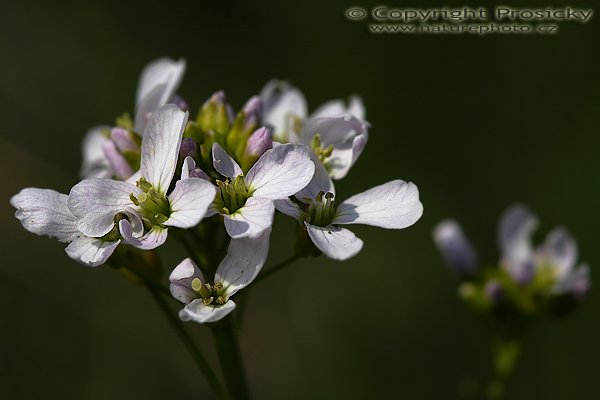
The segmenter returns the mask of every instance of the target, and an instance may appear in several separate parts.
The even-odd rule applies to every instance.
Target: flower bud
[[[176,94],[173,98],[171,102],[176,105],[183,111],[187,111],[189,110],[189,106],[188,104],[183,98]]]
[[[197,119],[198,127],[207,135],[214,138],[218,142],[223,142],[223,141],[230,129],[232,121],[230,108],[226,101],[224,91],[219,91],[213,94],[209,100],[205,102],[201,109]]]
[[[258,129],[252,134],[248,140],[246,151],[247,155],[258,158],[266,151],[273,147],[273,137],[272,130],[267,127],[263,127]]]
[[[433,235],[434,241],[440,251],[445,262],[454,272],[463,277],[473,276],[477,269],[477,256],[470,241],[465,236],[459,224],[452,220],[441,221],[435,228]]]
[[[182,140],[180,149],[179,154],[180,159],[182,160],[189,156],[196,158],[197,154],[197,146],[195,140],[191,138],[183,138]]]
[[[259,96],[252,96],[246,103],[243,108],[244,118],[244,129],[254,129],[258,125],[261,118],[262,112],[262,102]]]

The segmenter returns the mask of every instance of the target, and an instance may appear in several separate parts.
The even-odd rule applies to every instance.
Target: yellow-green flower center
[[[336,209],[333,193],[320,191],[315,199],[304,199],[308,202],[304,203],[297,200],[294,201],[299,205],[303,212],[300,219],[314,225],[324,227],[330,225],[334,218]]]
[[[206,305],[220,306],[226,303],[226,296],[225,291],[221,282],[216,282],[212,284],[208,283],[204,283],[198,278],[194,278],[191,283],[192,289],[198,297]]]
[[[130,195],[130,199],[134,204],[140,208],[140,214],[146,226],[152,226],[161,225],[166,221],[171,212],[168,200],[159,192],[144,178],[140,178],[135,184],[143,191],[136,197],[132,192]]]
[[[252,195],[246,184],[242,175],[240,175],[232,180],[216,181],[217,185],[220,190],[215,199],[216,207],[222,214],[233,214],[242,207],[243,207],[247,200]]]
[[[317,156],[320,161],[324,163],[326,159],[330,157],[333,151],[333,145],[330,145],[325,148],[323,148],[320,138],[320,134],[316,133],[311,142],[311,146],[314,152]]]

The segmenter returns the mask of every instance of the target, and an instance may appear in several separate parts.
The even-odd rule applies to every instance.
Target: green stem
[[[175,316],[172,310],[163,298],[157,288],[149,284],[147,287],[153,298],[176,332],[179,338],[186,348],[194,360],[197,366],[211,387],[220,399],[228,399],[225,390],[213,372],[208,363],[187,332],[182,325],[180,320]]]
[[[251,398],[249,387],[246,378],[245,372],[234,329],[233,318],[229,316],[211,327],[214,336],[217,349],[225,382],[231,397],[236,400],[247,400]]]
[[[516,339],[508,340],[498,336],[493,343],[492,348],[492,352],[494,364],[494,375],[487,388],[487,396],[489,400],[499,400],[505,397],[505,387],[507,379],[509,378],[518,360],[521,350],[521,341]]]
[[[287,266],[291,264],[295,261],[301,257],[297,255],[294,255],[289,258],[272,267],[265,271],[255,279],[254,283],[256,283],[266,278],[279,271]]]

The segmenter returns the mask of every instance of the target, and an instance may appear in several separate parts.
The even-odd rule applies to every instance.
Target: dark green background
[[[563,23],[559,35],[431,36],[369,34],[366,22],[349,22],[342,12],[351,5],[374,6],[364,1],[271,2],[222,6],[190,2],[97,3],[3,2],[0,6],[1,73],[0,77],[2,257],[0,272],[0,397],[8,399],[212,399],[213,395],[147,293],[108,268],[86,269],[67,259],[61,244],[25,232],[14,217],[7,199],[26,186],[47,187],[66,192],[75,183],[80,161],[80,139],[89,126],[110,122],[122,112],[132,111],[138,73],[147,62],[159,56],[184,57],[189,65],[180,93],[196,109],[212,92],[223,88],[236,108],[274,77],[289,79],[306,93],[311,110],[326,100],[356,94],[362,95],[372,127],[368,146],[348,177],[337,185],[341,198],[396,178],[414,181],[419,188],[426,213],[414,227],[397,232],[368,227],[351,228],[366,242],[363,252],[345,264],[321,258],[301,262],[252,289],[241,341],[255,399],[362,399],[378,397],[414,399],[452,399],[474,392],[491,373],[487,334],[482,324],[457,300],[455,279],[443,266],[430,238],[433,225],[443,217],[459,218],[487,264],[496,261],[495,231],[498,214],[514,201],[524,201],[537,212],[542,223],[536,240],[556,224],[566,224],[578,238],[582,259],[590,262],[593,279],[600,264],[597,250],[600,195],[598,187],[600,114],[600,30],[597,15],[590,24]],[[567,319],[538,321],[528,332],[523,356],[509,385],[509,399],[599,399],[600,294],[594,289],[578,311]],[[276,221],[268,267],[292,252],[293,222],[280,216]],[[190,329],[213,359],[212,341],[204,326],[190,325]],[[417,3],[388,2],[389,7],[463,5],[462,0]],[[594,7],[593,1],[572,1],[570,5]],[[510,5],[547,6],[546,2],[533,1]],[[469,5],[493,7],[483,1]]]

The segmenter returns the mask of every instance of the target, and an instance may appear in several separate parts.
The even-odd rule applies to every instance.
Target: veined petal
[[[272,80],[261,90],[260,97],[263,103],[263,123],[274,128],[274,136],[281,140],[287,140],[287,136],[295,123],[294,119],[304,120],[307,115],[307,107],[305,98],[298,89],[282,81]]]
[[[362,240],[358,238],[349,230],[345,228],[335,227],[331,225],[324,227],[315,226],[305,222],[305,225],[310,238],[317,248],[327,256],[333,259],[340,260],[345,260],[354,256],[362,249],[363,245]]]
[[[558,279],[570,273],[574,268],[577,260],[578,250],[576,241],[567,229],[563,227],[557,227],[548,234],[543,245],[539,251],[538,250],[539,255],[557,269]]]
[[[86,266],[95,267],[105,263],[112,254],[121,241],[120,240],[112,242],[100,240],[100,239],[81,236],[72,241],[66,248],[65,250],[69,257],[76,261]]]
[[[460,275],[469,275],[475,272],[477,268],[477,256],[471,243],[464,233],[459,224],[453,220],[445,220],[436,225],[433,235],[434,241],[441,253],[446,263],[452,270]]]
[[[142,145],[141,166],[140,168],[142,177],[146,178],[158,191],[164,195],[168,189],[174,174],[177,162],[182,135],[189,113],[181,111],[176,105],[169,104],[161,107],[153,114],[145,130]]]
[[[166,241],[168,234],[168,229],[158,226],[154,226],[146,233],[141,237],[136,234],[133,227],[129,221],[125,219],[119,220],[119,230],[122,236],[123,241],[135,247],[145,250],[150,250],[158,247]]]
[[[302,213],[302,211],[298,205],[292,201],[288,199],[284,199],[280,200],[275,200],[274,203],[276,209],[282,213],[295,219],[299,220]]]
[[[80,171],[80,176],[83,178],[107,178],[111,177],[112,173],[110,169],[109,163],[104,154],[103,145],[109,138],[103,133],[111,130],[109,126],[97,126],[87,131],[83,140],[82,145],[83,162]]]
[[[185,304],[189,303],[197,297],[191,286],[191,283],[194,278],[199,278],[204,283],[205,281],[200,270],[190,258],[186,258],[179,264],[175,268],[169,276],[170,286],[170,292],[174,298]]]
[[[249,197],[243,207],[242,207],[234,213],[230,215],[224,214],[224,221],[226,230],[231,238],[236,239],[247,237],[254,238],[258,236],[271,227],[274,215],[274,205],[272,200],[266,198],[254,197]]]
[[[307,148],[301,145],[288,144],[275,147],[265,152],[249,171],[245,178],[245,182],[252,191],[254,197],[266,197],[272,199],[282,199],[294,194],[305,188],[314,175],[315,167],[309,156]]]
[[[270,227],[260,235],[253,239],[249,238],[235,239],[231,240],[227,254],[218,266],[215,276],[215,282],[222,282],[228,298],[252,282],[258,274],[265,262],[268,255],[269,245]]]
[[[423,207],[420,201],[417,186],[412,183],[399,180],[394,180],[351,197],[339,205],[333,224],[363,224],[376,226],[388,229],[402,229],[414,224],[421,216],[423,212]]]
[[[140,76],[136,97],[136,104],[138,104],[151,90],[160,85],[164,85],[164,92],[163,97],[164,101],[161,105],[166,103],[175,93],[183,77],[186,65],[185,60],[181,59],[177,61],[167,58],[160,58],[149,63],[143,70]]]
[[[182,321],[193,321],[199,323],[206,323],[218,321],[235,309],[235,303],[230,300],[223,305],[219,306],[207,305],[204,304],[201,299],[197,299],[186,305],[180,312],[179,316]]]
[[[126,182],[107,179],[94,178],[84,180],[80,182],[71,189],[67,203],[70,211],[78,218],[77,227],[84,235],[91,237],[100,237],[108,233],[114,226],[114,218],[116,214],[125,209],[130,209],[133,205],[129,197],[130,194],[138,195],[141,191],[135,186]]]
[[[329,192],[335,195],[335,189],[334,184],[328,172],[322,163],[318,159],[314,152],[310,151],[309,153],[310,157],[314,164],[315,168],[314,174],[307,186],[294,195],[299,201],[307,202],[307,199],[315,199],[322,190],[325,193]]]
[[[81,234],[77,228],[76,218],[70,211],[67,206],[67,202],[68,196],[49,189],[25,188],[11,198],[10,201],[11,205],[16,208],[15,216],[26,230],[37,235],[46,235],[56,239],[62,242],[70,242]]]
[[[198,224],[206,214],[208,208],[214,200],[216,192],[215,186],[208,181],[201,179],[186,179],[177,181],[174,189],[168,197],[171,210],[172,210],[168,220],[163,224],[167,226],[173,226],[181,228],[189,228]]]
[[[127,182],[133,185],[135,185],[138,180],[142,177],[141,175],[141,171],[139,170],[135,172],[135,173],[125,180],[125,182]]]
[[[243,174],[241,167],[237,163],[218,143],[214,143],[212,147],[213,163],[214,169],[222,175],[228,178],[234,178],[238,176]]]

